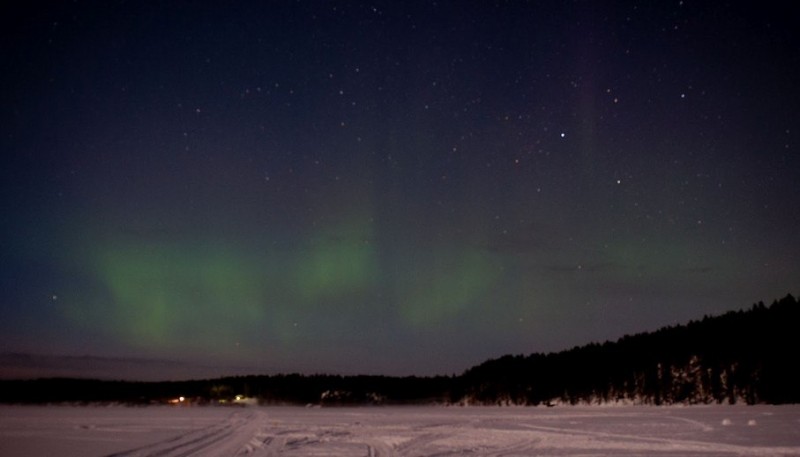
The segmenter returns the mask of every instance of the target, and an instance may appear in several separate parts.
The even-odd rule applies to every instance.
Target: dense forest
[[[733,312],[651,332],[624,337],[615,342],[592,344],[553,354],[534,354],[527,356],[507,356],[486,362],[465,372],[460,379],[466,387],[465,398],[478,403],[536,404],[557,402],[578,403],[597,403],[619,401],[653,404],[696,403],[800,403],[800,357],[798,353],[800,338],[797,327],[800,322],[800,304],[790,295],[768,307],[761,302],[746,311]]]
[[[620,402],[642,404],[749,403],[800,403],[800,331],[800,302],[790,295],[768,306],[760,302],[750,308],[641,334],[623,337],[616,342],[594,343],[556,353],[507,356],[491,360],[469,369],[460,376],[414,377],[299,375],[250,376],[179,382],[139,382],[68,379],[0,380],[0,403],[119,402],[134,404],[166,403],[181,397],[188,403],[235,404],[235,398],[252,398],[263,404],[338,405],[371,404],[464,404],[539,405]]]

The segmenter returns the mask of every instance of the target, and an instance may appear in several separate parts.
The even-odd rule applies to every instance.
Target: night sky
[[[555,2],[299,2],[6,2],[0,9],[0,129],[2,217],[0,221],[0,350],[6,361],[0,375],[20,373],[9,361],[31,356],[27,374],[48,375],[73,362],[78,373],[107,377],[170,378],[280,372],[407,375],[452,374],[499,355],[553,351],[657,328],[800,292],[800,14],[778,2]]]

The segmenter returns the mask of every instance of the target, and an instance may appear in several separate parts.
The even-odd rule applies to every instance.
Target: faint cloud
[[[253,374],[243,367],[213,367],[179,361],[163,359],[130,358],[124,357],[120,358],[89,356],[46,355],[25,353],[2,353],[0,357],[0,379],[28,379],[61,377],[110,380],[159,381],[184,380],[219,377],[229,375],[233,372],[244,374]]]

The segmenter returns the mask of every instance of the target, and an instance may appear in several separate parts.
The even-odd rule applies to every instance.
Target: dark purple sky
[[[501,354],[552,351],[617,337],[797,293],[800,282],[800,45],[798,12],[775,2],[698,2],[687,0],[663,2],[300,2],[13,2],[0,7],[0,138],[3,217],[0,221],[0,353],[6,354],[0,374],[14,375],[13,353],[32,354],[24,373],[58,373],[99,361],[86,375],[150,379],[153,366],[169,378],[231,373],[322,372],[386,374],[451,374]],[[132,370],[114,368],[127,359]]]

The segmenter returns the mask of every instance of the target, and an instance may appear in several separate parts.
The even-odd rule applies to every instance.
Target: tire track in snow
[[[183,457],[193,455],[239,456],[252,454],[263,449],[269,437],[263,430],[262,426],[265,422],[264,413],[257,411],[248,413],[237,411],[230,415],[223,421],[158,442],[130,450],[112,454],[107,457]]]
[[[414,437],[398,446],[398,452],[402,455],[409,453],[409,452],[420,448],[424,449],[432,443],[438,440],[449,437],[450,435],[439,433],[426,433],[415,437]]]
[[[705,432],[710,432],[714,430],[714,427],[700,421],[695,420],[687,418],[676,416],[667,416],[668,418],[678,422],[683,422],[695,426]]]
[[[675,455],[700,457],[743,456],[800,456],[797,447],[750,446],[722,442],[703,438],[713,427],[702,422],[678,416],[667,416],[667,420],[684,425],[695,431],[692,436],[673,437],[635,432],[652,428],[622,429],[622,433],[592,429],[592,423],[573,425],[525,423],[532,418],[539,420],[536,416],[497,417],[490,415],[440,422],[417,416],[404,418],[399,422],[361,420],[355,423],[346,422],[337,414],[294,415],[295,411],[288,415],[289,421],[275,421],[272,413],[257,409],[237,411],[211,425],[189,431],[159,442],[114,454],[115,457],[171,457],[198,455],[249,457],[342,455],[368,457],[473,455],[483,457],[534,455]],[[600,421],[594,421],[599,426],[605,425]],[[279,410],[278,415],[287,413]]]
[[[367,446],[367,457],[391,457],[396,455],[392,446],[383,441],[377,440],[367,440],[366,444]]]
[[[708,441],[689,440],[604,432],[563,428],[526,424],[521,425],[526,428],[542,433],[541,446],[547,446],[548,436],[557,437],[556,441],[564,447],[564,437],[571,437],[569,443],[569,449],[577,449],[586,448],[606,451],[616,449],[627,452],[645,452],[651,455],[666,453],[672,455],[679,454],[684,455],[745,456],[791,456],[798,455],[795,448],[775,447],[754,447]]]
[[[392,445],[378,438],[368,435],[358,435],[335,427],[331,429],[327,428],[320,430],[274,430],[273,436],[264,437],[262,448],[256,450],[258,457],[266,457],[288,455],[314,455],[346,455],[374,457],[392,457],[397,455]]]

